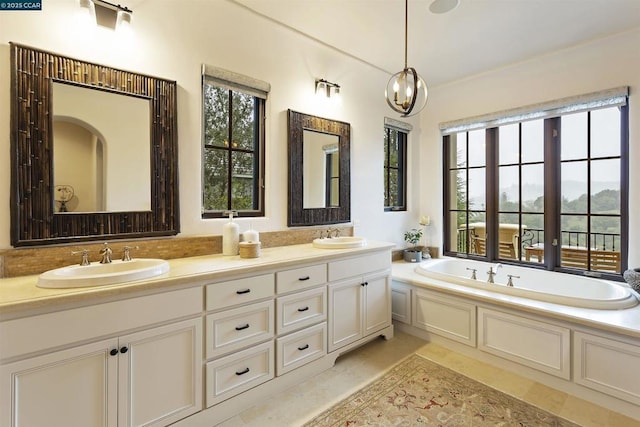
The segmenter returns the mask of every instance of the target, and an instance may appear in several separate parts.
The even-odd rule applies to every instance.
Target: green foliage
[[[418,229],[414,228],[414,229],[408,231],[404,233],[404,240],[413,246],[413,249],[417,249],[417,245],[422,237],[423,233],[422,229]]]
[[[203,124],[204,128],[203,171],[203,207],[204,211],[243,210],[253,210],[258,195],[253,194],[255,176],[256,146],[258,142],[255,115],[257,99],[252,96],[229,90],[206,83],[203,89]],[[229,200],[229,188],[231,188],[231,200]]]

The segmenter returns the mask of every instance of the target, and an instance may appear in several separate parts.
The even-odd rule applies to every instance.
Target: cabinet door
[[[388,271],[387,273],[368,276],[364,277],[364,311],[363,315],[364,331],[364,336],[371,334],[391,324],[391,306],[390,281]]]
[[[109,353],[117,347],[117,340],[110,339],[0,366],[0,425],[15,427],[43,426],[52,427],[79,427],[94,426],[117,427],[117,372],[118,360],[117,353],[113,356]]]
[[[199,411],[202,407],[202,318],[189,320],[151,329],[121,337],[119,341],[119,427],[128,426],[166,425]]]
[[[363,280],[352,280],[329,285],[329,292],[329,350],[330,352],[341,347],[356,341],[363,336],[362,325],[362,295],[365,286]]]

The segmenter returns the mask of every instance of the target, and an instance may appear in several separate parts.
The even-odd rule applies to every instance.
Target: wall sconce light
[[[333,91],[334,96],[338,96],[340,93],[340,85],[328,81],[324,79],[316,79],[315,84],[315,91],[316,95],[324,94],[328,98],[330,98]]]
[[[95,15],[96,24],[113,29],[130,27],[132,16],[133,11],[127,7],[105,1],[106,0],[79,0],[80,7],[88,16]]]

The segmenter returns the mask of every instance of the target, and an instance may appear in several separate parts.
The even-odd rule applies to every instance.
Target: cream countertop
[[[640,338],[640,305],[631,308],[620,310],[606,310],[579,308],[512,296],[487,290],[468,287],[422,276],[414,271],[416,264],[400,261],[392,263],[392,277],[394,281],[408,284],[461,297],[470,298],[478,301],[516,310],[532,313],[606,331],[613,332],[635,338]]]
[[[263,249],[259,258],[241,258],[237,256],[225,256],[220,254],[169,260],[170,270],[165,274],[148,279],[104,286],[64,289],[47,289],[36,287],[38,275],[24,276],[12,278],[0,279],[0,320],[32,314],[34,310],[43,312],[69,308],[74,305],[87,305],[101,302],[105,299],[123,298],[170,288],[177,288],[198,285],[203,281],[218,281],[244,274],[259,273],[271,270],[293,268],[302,264],[317,261],[323,262],[340,260],[348,256],[354,256],[385,249],[390,250],[396,245],[384,242],[368,241],[365,247],[346,249],[318,249],[309,244],[285,246]]]

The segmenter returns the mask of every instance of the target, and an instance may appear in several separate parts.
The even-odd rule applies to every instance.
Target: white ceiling
[[[640,0],[461,0],[457,8],[445,14],[433,14],[428,10],[432,0],[409,0],[409,40],[408,65],[414,67],[431,87],[587,42],[640,27]],[[231,0],[264,16],[392,74],[404,67],[404,0]]]

